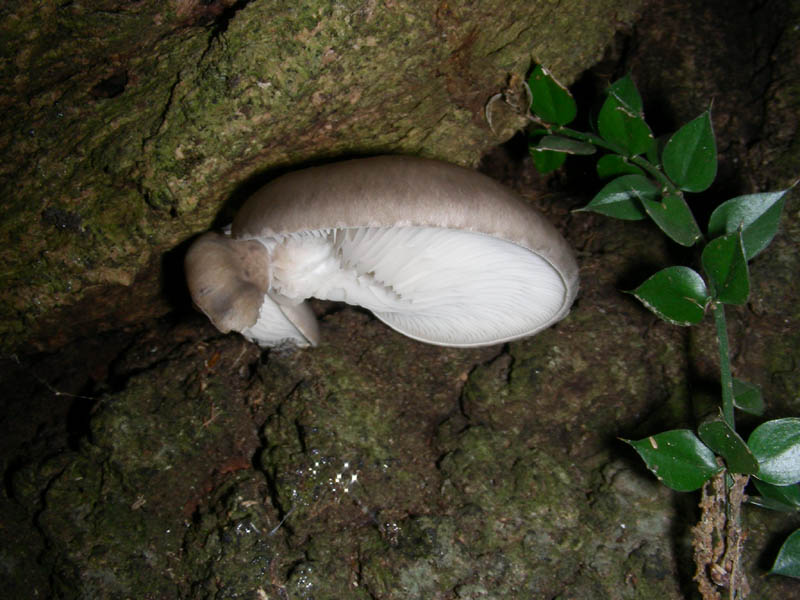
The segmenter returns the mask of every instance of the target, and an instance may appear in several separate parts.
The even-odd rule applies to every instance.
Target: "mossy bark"
[[[0,134],[0,179],[4,193],[0,230],[0,340],[6,352],[29,338],[51,345],[126,318],[122,304],[150,305],[152,314],[169,309],[157,300],[162,253],[217,221],[221,225],[244,195],[279,170],[348,155],[403,153],[431,156],[462,164],[474,164],[489,146],[498,142],[484,119],[484,104],[514,76],[517,83],[534,60],[546,62],[567,83],[601,56],[615,30],[633,21],[641,2],[615,0],[479,2],[379,1],[366,0],[286,2],[236,0],[106,1],[33,4],[14,0],[4,3],[0,25],[0,108],[5,126]],[[524,123],[520,115],[511,115],[511,131]],[[132,321],[147,311],[133,311]]]
[[[573,193],[557,199],[537,195],[533,203],[556,223],[580,254],[582,292],[568,319],[536,337],[493,348],[461,350],[431,347],[403,338],[357,309],[314,306],[322,315],[323,345],[312,350],[263,352],[237,335],[222,336],[189,309],[133,330],[118,326],[148,313],[122,293],[105,300],[130,312],[116,319],[117,330],[66,344],[55,354],[0,359],[2,493],[0,567],[9,597],[116,598],[537,598],[680,599],[694,596],[690,533],[697,517],[697,495],[672,493],[656,481],[617,437],[642,437],[668,428],[691,426],[717,399],[713,326],[679,329],[660,321],[619,290],[630,289],[663,265],[692,263],[694,257],[664,240],[653,227],[571,212],[596,189],[585,163],[570,160],[565,171],[546,181],[532,174],[529,162],[505,160],[494,173],[522,191],[561,185]],[[580,90],[630,71],[642,90],[647,115],[662,133],[700,113],[719,85],[713,116],[724,162],[720,186],[693,205],[700,210],[733,195],[782,187],[794,180],[798,155],[792,133],[797,124],[798,4],[745,3],[740,13],[723,0],[654,2],[605,62],[582,79]],[[201,124],[215,122],[215,102],[239,102],[204,90],[199,65],[220,64],[232,47],[246,54],[236,20],[255,9],[289,14],[275,5],[180,2],[140,32],[142,47],[166,48],[175,35],[186,43],[159,60],[174,61],[186,78],[173,79],[174,95],[150,146],[117,171],[96,170],[97,186],[132,180],[130,217],[152,225],[150,256],[206,225],[225,203],[230,208],[271,166],[311,160],[344,143],[328,131],[316,148],[312,125],[349,113],[348,130],[370,152],[369,119],[388,129],[403,116],[376,114],[359,123],[355,112],[296,102],[308,128],[297,146],[266,151],[267,137],[238,153],[243,176],[214,181],[202,143],[213,144]],[[798,211],[791,195],[776,242],[752,264],[752,302],[729,315],[735,375],[762,385],[770,417],[797,415],[798,407]],[[799,518],[746,507],[744,560],[755,598],[783,600],[795,592],[796,582],[764,574],[778,547]],[[432,118],[423,107],[417,109],[431,132],[424,143],[390,146],[470,163],[487,134],[478,112],[462,121]],[[49,226],[69,245],[84,223],[78,200],[50,212],[32,202],[32,240]],[[112,70],[74,87],[101,95],[92,107],[125,99],[129,85]],[[391,112],[378,83],[356,99]],[[333,22],[319,16],[301,27],[312,40]],[[25,19],[51,20],[54,9],[3,20],[5,31]],[[96,146],[126,152],[112,130]],[[491,93],[505,85],[505,75],[483,73]],[[538,31],[513,30],[514,39],[543,43]],[[234,162],[222,144],[219,173],[232,173]],[[98,196],[87,195],[87,224],[97,217]],[[372,23],[364,12],[340,16],[347,22]],[[57,149],[65,157],[76,142],[67,135]],[[464,96],[463,81],[452,97],[480,99],[486,91]],[[128,13],[153,8],[147,1],[128,4]],[[119,255],[140,250],[138,233]],[[309,85],[311,80],[286,79],[280,86]],[[49,174],[41,188],[52,192],[57,181]],[[13,200],[31,192],[25,178]],[[180,55],[182,49],[201,57],[193,62]],[[75,43],[75,56],[94,46]],[[428,43],[449,44],[441,32]],[[567,80],[571,63],[558,63]]]

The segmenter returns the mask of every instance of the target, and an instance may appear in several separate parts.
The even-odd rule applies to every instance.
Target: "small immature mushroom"
[[[578,268],[571,250],[557,230],[512,191],[476,171],[433,160],[398,156],[386,156],[340,162],[296,171],[273,180],[249,198],[235,218],[229,234],[206,233],[195,241],[185,258],[186,274],[193,301],[222,332],[235,330],[266,347],[288,340],[299,345],[317,345],[319,332],[313,314],[303,300],[313,297],[364,306],[390,327],[414,339],[437,345],[463,347],[489,345],[532,335],[565,317],[578,290]]]

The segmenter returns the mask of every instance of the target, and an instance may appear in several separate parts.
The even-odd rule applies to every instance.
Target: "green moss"
[[[261,456],[262,466],[272,475],[281,507],[285,511],[293,511],[296,519],[301,519],[320,502],[327,503],[333,498],[346,496],[361,465],[379,465],[390,459],[394,421],[393,404],[372,393],[375,383],[357,374],[333,349],[320,348],[317,368],[324,374],[322,397],[320,388],[304,385],[296,388],[290,400],[282,404],[280,414],[273,415],[266,423],[263,430],[266,446]],[[270,371],[281,366],[271,365]]]
[[[264,486],[263,478],[242,472],[215,490],[209,505],[210,509],[197,515],[193,527],[187,532],[185,558],[187,576],[192,584],[183,597],[203,599],[248,597],[261,590],[269,596],[278,593],[275,578],[285,562],[290,564],[298,559],[297,554],[288,551],[281,536],[275,535],[267,512],[258,500]]]
[[[49,542],[42,560],[53,570],[60,597],[71,598],[87,597],[106,598],[129,594],[133,590],[142,595],[166,596],[174,594],[178,586],[166,579],[149,575],[151,571],[173,568],[168,553],[177,551],[177,539],[164,533],[169,531],[170,523],[144,511],[131,509],[135,498],[122,484],[116,472],[105,463],[102,453],[92,452],[73,456],[65,468],[48,480],[43,496],[43,509],[36,520]]]

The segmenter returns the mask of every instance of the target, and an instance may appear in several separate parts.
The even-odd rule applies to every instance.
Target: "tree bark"
[[[0,338],[5,352],[25,341],[49,348],[81,334],[163,312],[186,298],[180,286],[163,285],[165,268],[169,282],[179,280],[180,249],[164,262],[163,254],[214,223],[222,225],[246,195],[277,172],[307,163],[354,155],[400,153],[430,156],[462,164],[475,164],[488,147],[499,142],[484,119],[484,104],[511,79],[518,85],[533,61],[542,62],[566,83],[600,57],[617,29],[631,23],[643,1],[584,0],[562,4],[549,1],[433,2],[426,0],[356,0],[292,3],[251,0],[162,0],[37,3],[21,0],[5,2],[1,20],[0,105],[5,126],[0,134],[0,180],[5,191],[0,226]],[[495,130],[508,135],[525,122],[517,114],[495,119]]]

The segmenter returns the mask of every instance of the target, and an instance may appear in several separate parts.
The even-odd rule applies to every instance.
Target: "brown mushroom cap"
[[[280,339],[292,339],[300,345],[317,344],[319,336],[315,317],[307,305],[279,306],[265,299],[268,291],[269,271],[269,257],[263,245],[255,241],[237,242],[222,234],[209,232],[199,237],[190,247],[184,262],[188,286],[194,303],[222,333],[226,333],[232,330],[242,332],[255,327],[261,320],[260,327],[270,331]]]
[[[256,323],[263,298],[268,288],[269,267],[267,258],[260,244],[253,242],[232,244],[226,236],[210,232],[199,237],[191,246],[184,261],[187,280],[194,304],[207,316],[218,329],[224,333],[234,330],[240,331]]]
[[[565,313],[570,307],[578,288],[578,267],[571,249],[557,230],[543,217],[529,206],[513,191],[479,172],[436,160],[404,156],[380,156],[333,163],[292,172],[275,179],[251,196],[233,220],[232,236],[237,239],[252,239],[287,235],[303,231],[373,227],[425,226],[481,233],[517,244],[543,257],[558,271],[570,292],[565,302]]]

